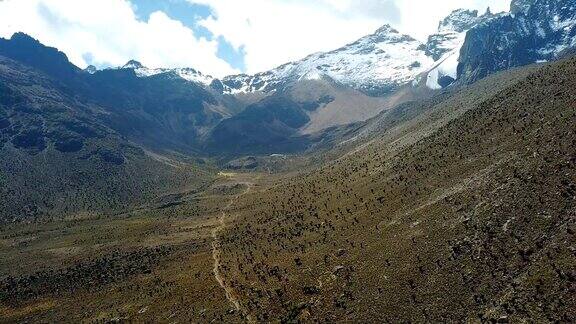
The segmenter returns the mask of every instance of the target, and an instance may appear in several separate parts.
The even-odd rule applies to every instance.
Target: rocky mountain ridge
[[[458,70],[458,78],[464,83],[471,83],[495,72],[529,64],[539,62],[551,61],[561,57],[564,52],[576,47],[576,0],[513,0],[511,6],[511,11],[479,24],[468,32],[460,54]]]
[[[473,11],[461,9],[456,10],[443,20],[439,24],[437,33],[429,36],[426,46],[426,53],[433,58],[435,62],[435,66],[429,69],[426,78],[426,87],[433,89],[440,89],[448,86],[456,80],[457,76],[457,67],[461,49],[464,43],[467,32],[478,24],[489,20],[495,17],[488,8],[485,14],[479,16],[476,10]]]
[[[150,68],[146,67],[141,63],[135,60],[131,60],[119,69],[129,69],[134,70],[137,76],[142,77],[146,77],[153,76],[161,74],[174,74],[188,81],[194,82],[204,86],[208,86],[215,80],[212,76],[204,74],[192,68]]]

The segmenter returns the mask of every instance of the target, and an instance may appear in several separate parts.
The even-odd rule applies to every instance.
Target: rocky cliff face
[[[465,83],[470,83],[485,77],[492,73],[510,68],[538,62],[554,60],[564,52],[576,46],[576,0],[514,0],[511,5],[511,13],[503,14],[483,22],[473,28],[467,33],[465,42],[461,50],[458,69],[458,79]]]
[[[440,89],[450,85],[457,79],[457,72],[458,60],[461,48],[464,43],[467,31],[479,24],[494,17],[489,9],[484,15],[478,16],[478,11],[474,11],[459,9],[454,11],[447,17],[439,23],[438,31],[429,37],[426,47],[426,53],[435,61],[435,65],[431,68],[427,74],[426,86],[432,89]]]
[[[447,17],[439,23],[438,29],[437,33],[429,36],[426,46],[426,53],[436,61],[440,59],[445,54],[453,50],[455,46],[457,46],[463,33],[464,33],[477,24],[478,20],[478,11],[474,10],[475,11],[460,9],[453,12]]]

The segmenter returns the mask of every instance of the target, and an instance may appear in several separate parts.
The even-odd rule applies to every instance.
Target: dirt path
[[[227,299],[235,309],[236,311],[241,313],[247,318],[248,322],[253,322],[248,314],[247,314],[242,310],[241,305],[233,290],[227,283],[220,270],[222,253],[221,248],[221,243],[218,235],[226,226],[227,212],[239,198],[249,193],[254,185],[254,183],[250,183],[244,182],[243,184],[247,185],[247,189],[243,193],[239,194],[232,198],[222,211],[221,215],[219,218],[219,226],[215,227],[212,231],[213,242],[212,243],[212,256],[214,260],[213,272],[216,280],[224,290]]]

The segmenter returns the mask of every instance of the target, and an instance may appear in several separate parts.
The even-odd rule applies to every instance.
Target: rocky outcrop
[[[447,17],[439,23],[438,32],[429,36],[426,46],[426,53],[436,61],[440,59],[445,54],[453,50],[454,48],[454,43],[458,41],[460,34],[464,33],[476,24],[478,20],[478,11],[474,10],[475,11],[460,9],[454,11]]]
[[[458,70],[458,79],[464,83],[470,83],[485,77],[491,73],[537,62],[554,60],[571,48],[576,45],[576,0],[514,0],[511,5],[511,13],[502,14],[479,24],[467,33],[464,45],[461,49]]]
[[[439,89],[444,88],[450,85],[456,80],[457,76],[458,57],[466,36],[467,31],[479,24],[494,17],[489,8],[484,15],[478,16],[478,11],[474,11],[459,9],[454,11],[447,17],[439,23],[438,31],[429,37],[426,47],[426,53],[434,59],[435,65],[427,74],[426,86],[432,89]]]

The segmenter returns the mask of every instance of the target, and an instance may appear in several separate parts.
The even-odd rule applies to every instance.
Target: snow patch
[[[456,81],[457,75],[458,59],[460,50],[459,48],[447,54],[441,59],[441,63],[439,64],[428,73],[426,85],[431,89],[442,89],[442,85],[440,85],[440,79],[444,77],[449,77]]]
[[[452,50],[444,55],[438,62],[436,66],[433,67],[427,76],[426,86],[431,89],[437,90],[442,88],[442,85],[440,85],[440,79],[444,77],[449,77],[455,80],[457,79],[457,73],[458,61],[461,49],[464,44],[465,40],[466,33],[464,32],[457,35],[457,37],[453,38],[449,44],[452,46]]]
[[[300,78],[300,80],[321,80],[323,79],[323,75],[317,71],[312,71],[307,73]]]
[[[205,75],[198,71],[194,69],[190,68],[175,68],[171,69],[165,68],[149,68],[144,66],[140,63],[131,59],[127,64],[119,69],[130,69],[134,71],[137,77],[144,78],[151,77],[157,75],[169,73],[176,75],[185,80],[199,84],[205,86],[209,86],[215,79],[209,75]]]

